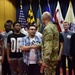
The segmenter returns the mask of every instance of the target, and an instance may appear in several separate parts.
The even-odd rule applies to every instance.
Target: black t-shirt
[[[25,35],[21,33],[19,34],[15,34],[13,33],[9,35],[7,39],[7,43],[10,43],[10,58],[18,58],[23,56],[22,51],[20,49],[20,44],[21,40]]]

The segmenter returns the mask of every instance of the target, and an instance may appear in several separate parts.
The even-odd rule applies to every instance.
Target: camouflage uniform
[[[42,40],[42,61],[47,65],[49,66],[45,68],[44,71],[45,75],[55,75],[56,71],[56,66],[58,63],[57,57],[58,57],[59,43],[59,34],[57,28],[53,25],[54,24],[50,22],[49,24],[48,22],[48,24],[44,29]]]

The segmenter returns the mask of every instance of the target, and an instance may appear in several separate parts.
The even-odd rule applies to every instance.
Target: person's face
[[[5,30],[8,31],[10,31],[11,27],[11,25],[10,24],[6,24],[5,26]]]
[[[33,26],[31,26],[28,30],[29,35],[34,36],[35,36],[36,30],[37,29]]]
[[[69,24],[67,23],[63,23],[64,30],[68,30],[69,26]]]
[[[13,26],[11,22],[9,24],[11,25],[11,29]]]
[[[18,32],[16,33],[20,32],[21,28],[21,25],[18,23],[16,23],[14,27],[13,27],[15,32]]]

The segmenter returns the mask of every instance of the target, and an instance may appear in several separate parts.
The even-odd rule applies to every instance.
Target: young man
[[[70,43],[71,37],[73,33],[74,32],[72,32],[68,30],[69,28],[69,23],[67,22],[65,22],[63,23],[64,31],[60,33],[63,35],[64,41],[64,46],[61,59],[62,65],[63,75],[66,75],[66,57],[68,61],[68,69],[69,75],[72,75],[72,62],[70,58],[69,59],[70,51]]]
[[[11,75],[10,67],[8,62],[7,59],[7,38],[9,34],[13,33],[11,30],[11,26],[9,22],[6,22],[4,25],[5,30],[1,33],[4,40],[4,52],[2,56],[3,60],[2,65],[2,75],[8,75],[6,74]]]
[[[15,31],[13,29],[13,24],[12,20],[7,20],[6,23],[8,23],[11,27],[11,31]]]
[[[14,22],[13,26],[14,32],[15,33],[13,33],[8,36],[8,40],[7,41],[8,45],[7,56],[9,64],[10,64],[11,72],[12,75],[24,75],[24,70],[23,66],[24,62],[23,64],[23,58],[22,51],[20,49],[20,44],[21,40],[25,35],[21,33],[20,34],[21,26],[20,22]]]
[[[21,45],[21,49],[23,52],[23,57],[24,59],[23,60],[25,64],[27,75],[40,75],[40,69],[39,62],[41,55],[40,46],[39,45],[41,42],[41,38],[35,35],[36,34],[36,30],[37,30],[36,26],[32,25],[29,25],[28,28],[28,36],[24,37],[22,40]]]

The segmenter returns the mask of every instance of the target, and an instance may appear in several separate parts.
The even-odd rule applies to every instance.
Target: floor
[[[1,69],[2,67],[0,62],[0,75],[2,75],[1,73]]]
[[[62,68],[60,68],[60,75],[63,75],[62,70]],[[1,69],[2,67],[0,62],[0,75],[2,75],[1,73]],[[68,75],[68,69],[66,69],[66,75]],[[74,75],[74,73],[71,74]]]
[[[62,68],[60,68],[60,75],[63,75],[62,70]],[[66,69],[66,75],[70,75],[68,73],[68,69]],[[72,75],[74,75],[73,69],[72,71]]]

